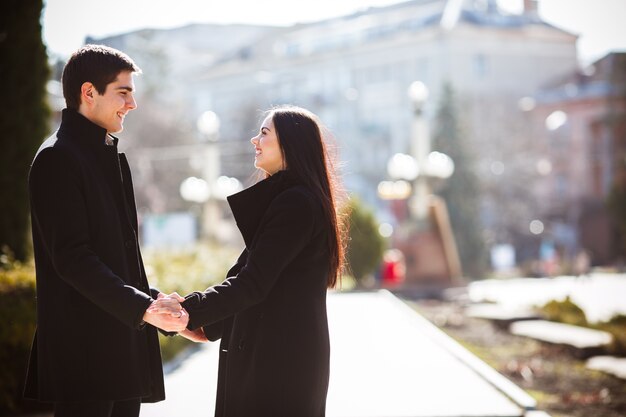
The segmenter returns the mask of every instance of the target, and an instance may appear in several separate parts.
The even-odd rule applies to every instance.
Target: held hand
[[[180,332],[186,329],[189,319],[188,313],[184,310],[180,304],[185,299],[175,292],[169,295],[159,293],[156,300],[149,306],[144,315],[144,321],[164,330],[170,332]]]
[[[208,341],[208,340],[205,335],[203,330],[201,327],[195,330],[190,330],[186,329],[180,332],[179,331],[179,335],[184,337],[194,342],[199,343],[203,343]]]
[[[187,312],[182,308],[176,309],[174,313],[167,314],[155,312],[154,310],[150,310],[156,301],[154,301],[152,305],[147,309],[143,317],[144,321],[167,332],[180,332],[185,330],[188,324],[189,316]]]
[[[168,296],[162,296],[160,293],[158,297],[148,308],[147,311],[157,314],[168,314],[175,317],[179,317],[182,313],[183,309],[180,302],[185,300],[176,293],[174,293]]]
[[[163,293],[159,292],[157,299],[168,298],[176,299],[177,301],[182,302],[186,299],[185,298],[181,296],[176,292],[170,293],[172,294],[167,295]]]

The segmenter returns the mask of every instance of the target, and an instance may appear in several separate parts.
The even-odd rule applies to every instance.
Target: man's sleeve
[[[31,169],[29,180],[29,187],[33,217],[33,227],[37,229],[54,267],[59,276],[86,298],[127,325],[136,328],[140,325],[146,309],[153,300],[150,296],[125,283],[122,279],[111,271],[93,250],[89,233],[88,217],[81,185],[81,173],[69,156],[55,149],[45,149],[39,153]]]

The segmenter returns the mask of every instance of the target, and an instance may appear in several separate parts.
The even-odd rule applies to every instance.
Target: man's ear
[[[94,99],[94,94],[98,93],[97,92],[94,85],[90,82],[84,82],[81,87],[81,99],[84,103],[89,104],[93,103]]]

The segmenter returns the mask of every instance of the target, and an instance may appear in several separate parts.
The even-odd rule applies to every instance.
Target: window
[[[486,77],[489,71],[488,59],[485,55],[479,54],[474,57],[474,61],[473,66],[476,77],[481,79]]]

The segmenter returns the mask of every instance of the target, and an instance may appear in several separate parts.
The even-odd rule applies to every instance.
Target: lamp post
[[[430,134],[424,110],[428,97],[428,90],[422,82],[416,81],[409,86],[408,93],[412,107],[411,132],[409,154],[394,154],[388,163],[387,170],[392,181],[384,181],[379,184],[378,193],[383,200],[406,200],[410,216],[404,223],[395,238],[395,245],[404,252],[407,262],[407,285],[416,284],[438,287],[444,286],[461,273],[457,250],[452,233],[445,203],[442,199],[432,195],[432,186],[434,181],[440,181],[448,178],[454,173],[454,163],[450,157],[440,152],[432,152]]]
[[[201,114],[197,121],[197,127],[200,134],[200,140],[203,145],[202,159],[200,168],[202,175],[202,179],[206,182],[208,191],[208,197],[203,206],[202,215],[202,235],[211,239],[215,238],[215,231],[220,219],[220,213],[218,203],[214,197],[215,186],[220,172],[220,159],[218,143],[220,123],[218,116],[212,111],[208,110]]]
[[[218,117],[213,111],[206,111],[197,119],[197,128],[200,133],[201,151],[191,159],[191,164],[201,172],[201,178],[189,177],[180,184],[180,194],[184,200],[200,204],[202,208],[201,215],[201,235],[210,239],[220,239],[222,227],[219,202],[225,200],[227,196],[237,192],[243,188],[241,183],[235,178],[220,176],[220,155],[218,142],[220,122]]]
[[[410,142],[410,154],[396,153],[389,160],[387,166],[387,172],[392,181],[384,181],[379,184],[378,193],[382,199],[391,200],[400,199],[407,200],[413,219],[422,222],[427,220],[428,210],[428,201],[431,194],[431,181],[448,179],[454,172],[454,163],[448,155],[435,151],[431,151],[430,136],[428,124],[424,116],[424,107],[429,94],[425,85],[419,81],[415,81],[410,86],[408,92],[413,108],[413,113]]]
[[[427,122],[424,116],[424,107],[427,101],[429,93],[427,88],[423,82],[419,81],[415,81],[409,86],[408,93],[412,106],[413,114],[411,126],[411,137],[410,146],[411,154],[418,166],[422,168],[422,175],[417,176],[415,183],[415,189],[413,195],[409,201],[409,208],[412,214],[417,220],[422,221],[426,219],[428,210],[427,201],[429,193],[425,169],[427,162],[427,158],[430,152],[430,134]]]

